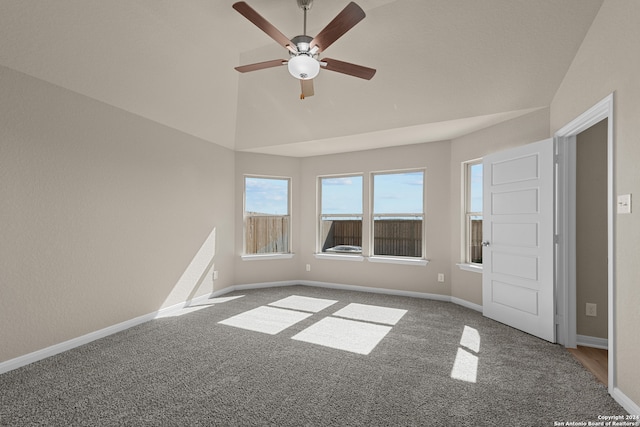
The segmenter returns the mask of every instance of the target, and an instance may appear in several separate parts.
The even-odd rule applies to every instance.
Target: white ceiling
[[[231,8],[233,0],[0,0],[0,64],[220,145],[239,150],[294,156],[315,155],[454,138],[549,105],[603,0],[356,0],[368,16],[322,55],[378,69],[371,82],[324,70],[315,80],[315,96],[299,100],[299,83],[282,67],[238,75],[233,66],[288,56],[285,50]],[[290,38],[302,32],[302,13],[294,0],[246,0],[256,10]],[[308,16],[308,33],[313,36],[345,6],[348,0],[316,0]]]

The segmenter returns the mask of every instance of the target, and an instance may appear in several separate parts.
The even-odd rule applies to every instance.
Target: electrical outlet
[[[215,271],[214,269],[213,274],[213,280],[217,280],[218,278],[218,271]]]
[[[445,275],[442,273],[438,273],[438,274],[437,278],[438,282],[444,282],[445,280]]]
[[[310,264],[306,264],[306,271],[309,272],[311,271],[311,266]]]
[[[594,317],[597,316],[597,304],[591,303],[586,303],[586,308],[585,312],[586,316],[590,316]]]

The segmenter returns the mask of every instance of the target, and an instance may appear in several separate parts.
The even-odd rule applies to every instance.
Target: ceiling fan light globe
[[[290,58],[287,64],[290,74],[294,77],[298,79],[305,80],[313,79],[318,75],[320,68],[320,63],[315,59],[307,55],[298,55]]]

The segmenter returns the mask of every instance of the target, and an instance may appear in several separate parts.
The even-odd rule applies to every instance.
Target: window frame
[[[243,174],[243,231],[242,235],[243,243],[242,260],[257,259],[289,258],[293,257],[292,236],[293,224],[292,201],[292,191],[293,181],[291,177],[285,176],[262,175],[256,174]],[[251,217],[256,217],[258,216],[262,217],[269,216],[288,216],[287,245],[288,251],[284,252],[248,253],[247,252],[247,219]],[[247,215],[247,179],[281,180],[287,182],[287,215]]]
[[[472,200],[471,181],[472,175],[471,171],[472,167],[478,165],[482,166],[483,158],[476,158],[462,163],[463,188],[462,225],[462,247],[461,252],[464,265],[477,269],[481,269],[483,265],[481,261],[480,263],[472,261],[472,247],[471,236],[472,230],[471,223],[472,217],[480,217],[483,221],[483,211],[471,211]]]
[[[370,193],[369,214],[368,216],[370,224],[369,231],[369,261],[376,262],[385,262],[415,264],[425,265],[428,261],[426,257],[426,241],[427,197],[427,170],[424,168],[413,168],[377,171],[370,172],[369,183],[370,181]],[[375,177],[379,175],[386,175],[415,173],[416,172],[422,173],[422,214],[397,212],[376,214],[374,207],[375,205]],[[419,257],[403,255],[388,255],[375,253],[375,223],[377,218],[414,217],[422,216],[421,233],[421,254]]]
[[[360,260],[364,259],[364,234],[365,206],[364,202],[365,188],[365,181],[363,173],[346,173],[344,174],[334,174],[318,176],[316,181],[317,195],[316,236],[316,257],[341,258],[355,259]],[[361,199],[361,213],[347,214],[323,214],[322,198],[323,199],[322,183],[324,179],[330,179],[349,178],[351,177],[360,177],[362,182],[360,187]],[[360,219],[361,223],[361,251],[352,253],[346,252],[331,252],[323,251],[324,244],[323,237],[323,217],[346,218]]]

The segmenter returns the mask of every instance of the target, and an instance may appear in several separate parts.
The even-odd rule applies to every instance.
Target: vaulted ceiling
[[[299,84],[283,66],[240,75],[232,67],[243,64],[288,57],[287,52],[232,8],[233,0],[3,0],[0,4],[0,65],[54,84],[203,139],[237,150],[296,156],[305,156],[454,138],[549,105],[603,0],[356,0],[368,16],[328,49],[325,56],[376,68],[378,73],[369,81],[323,70],[315,80],[315,96],[299,100]],[[246,0],[249,4],[289,38],[302,33],[302,13],[294,0]],[[308,34],[314,35],[345,7],[349,0],[315,0],[308,16]]]

